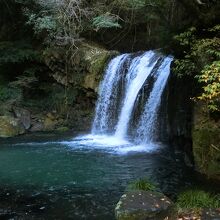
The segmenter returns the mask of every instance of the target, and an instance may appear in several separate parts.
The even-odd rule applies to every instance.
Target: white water
[[[75,148],[77,142],[78,146],[84,149],[92,150],[99,149],[114,153],[125,154],[131,152],[151,152],[161,148],[160,144],[154,143],[154,137],[158,131],[156,129],[156,122],[160,121],[157,114],[161,103],[161,98],[170,73],[170,63],[172,62],[172,58],[161,56],[152,51],[150,51],[138,56],[127,54],[121,55],[113,59],[109,64],[105,72],[104,79],[100,85],[99,96],[97,103],[95,116],[92,128],[92,131],[90,135],[83,136],[76,138],[72,141],[62,143]],[[151,90],[146,97],[144,109],[136,124],[138,124],[138,128],[131,128],[131,120],[133,116],[133,111],[140,106],[135,104],[138,97],[143,86],[147,86],[147,91]],[[137,135],[134,137],[128,135],[128,130],[133,130],[133,133]],[[160,59],[164,59],[161,65],[160,63]],[[129,63],[128,61],[132,59]]]
[[[117,98],[117,94],[114,93],[114,89],[117,85],[118,81],[120,77],[120,71],[121,67],[127,58],[129,54],[124,54],[119,56],[118,56],[111,61],[110,62],[106,70],[105,75],[103,81],[100,86],[99,93],[99,98],[97,104],[98,102],[96,109],[96,115],[93,123],[92,132],[94,134],[99,133],[104,134],[108,129],[109,120],[111,120],[111,116],[110,112],[115,110],[109,108],[112,107],[111,102],[112,101],[116,98]]]
[[[104,135],[93,135],[88,135],[80,136],[71,141],[67,141],[59,142],[59,144],[62,144],[70,147],[74,149],[75,150],[85,150],[92,151],[96,150],[99,151],[103,151],[107,153],[121,155],[125,155],[129,153],[143,152],[152,153],[156,151],[158,149],[162,147],[162,145],[152,143],[147,146],[145,145],[139,145],[132,143],[127,140],[123,139],[119,139],[114,136]]]
[[[139,122],[139,125],[137,131],[137,135],[136,139],[138,143],[146,143],[153,142],[154,140],[156,126],[155,125],[158,119],[157,120],[157,115],[161,101],[162,94],[166,85],[167,80],[169,76],[170,70],[170,65],[172,61],[172,58],[168,57],[166,58],[165,58],[162,64],[158,70],[155,77],[157,78],[155,82],[152,90],[149,97],[144,109],[144,111]]]
[[[146,52],[143,56],[135,58],[131,64],[130,68],[127,75],[127,89],[126,94],[121,112],[120,114],[118,123],[116,129],[115,136],[122,139],[126,137],[128,128],[129,122],[135,101],[139,92],[147,78],[151,72],[157,61],[156,59],[153,63],[150,62],[154,55],[156,54],[152,51],[148,51],[150,52]]]

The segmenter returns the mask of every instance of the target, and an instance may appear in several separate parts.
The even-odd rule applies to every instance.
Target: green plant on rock
[[[220,196],[218,195],[212,195],[211,193],[203,191],[204,190],[190,189],[179,194],[176,204],[178,209],[180,210],[183,209],[190,209],[209,208],[219,208],[220,206]]]
[[[156,187],[154,183],[147,178],[142,178],[129,184],[127,188],[129,190],[136,190],[151,191],[155,191],[156,189]]]

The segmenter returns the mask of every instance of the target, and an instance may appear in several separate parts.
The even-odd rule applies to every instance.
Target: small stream
[[[146,151],[136,146],[130,146],[126,145],[106,147],[96,142],[92,142],[90,138],[86,136],[82,136],[73,140],[72,134],[65,135],[47,134],[39,134],[34,136],[33,135],[0,141],[0,219],[72,219],[106,220],[114,219],[114,208],[121,195],[125,190],[128,183],[142,177],[148,177],[157,184],[160,189],[167,195],[174,199],[178,191],[195,183],[192,172],[184,165],[181,158],[181,154],[173,154],[169,146],[161,145],[155,151]]]

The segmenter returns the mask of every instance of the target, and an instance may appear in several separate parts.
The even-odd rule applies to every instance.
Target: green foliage
[[[130,190],[138,190],[151,191],[155,191],[156,189],[156,188],[155,184],[150,181],[149,179],[145,178],[141,179],[140,179],[131,183],[132,184],[129,184],[127,189]]]
[[[173,38],[179,42],[181,46],[191,46],[195,41],[195,34],[194,36],[196,29],[195,27],[192,27],[190,28],[186,31],[178,35],[174,36],[175,37]]]
[[[175,37],[175,38],[183,48],[184,54],[184,58],[175,60],[175,64],[174,71],[178,76],[189,75],[196,78],[201,86],[203,91],[195,98],[206,102],[210,111],[216,111],[220,110],[220,103],[219,105],[220,97],[220,77],[219,79],[220,71],[220,38],[217,37],[220,33],[220,24],[214,27],[207,30],[203,30],[206,34],[211,36],[208,38],[200,38],[199,34],[197,33],[195,28],[191,28],[187,31]]]
[[[180,193],[180,194],[177,199],[176,206],[177,204],[178,209],[189,209],[206,208],[219,208],[220,206],[220,199],[219,195],[214,196],[211,194],[207,192],[200,190],[194,189],[196,190],[188,190],[184,192]]]
[[[24,103],[29,107],[35,107],[39,108],[39,107],[46,110],[50,109],[51,110],[55,110],[61,114],[67,115],[66,114],[68,110],[68,106],[72,106],[75,101],[78,94],[76,89],[71,87],[67,88],[65,88],[56,84],[45,83],[41,83],[40,87],[38,88],[41,93],[40,99],[39,101],[39,97],[36,99],[28,100],[28,103]]]
[[[115,27],[116,28],[121,28],[121,26],[118,22],[119,20],[119,16],[112,14],[111,14],[107,12],[107,13],[104,14],[96,17],[94,18],[93,19],[93,25],[96,29],[97,31],[102,28],[111,28]]]
[[[54,37],[55,32],[57,28],[57,24],[56,21],[52,15],[41,15],[41,16],[28,12],[27,9],[25,13],[28,18],[27,24],[33,26],[33,29],[36,35],[40,35],[42,33],[46,31],[51,38]]]
[[[184,59],[176,59],[174,62],[175,65],[173,69],[174,73],[178,75],[179,79],[180,78],[186,75],[191,75],[196,72],[196,67],[195,63],[190,60],[191,59],[186,58]]]
[[[22,96],[22,93],[20,89],[6,86],[1,85],[0,88],[0,101],[3,102],[7,102],[13,100],[20,100]]]
[[[198,82],[203,84],[203,93],[197,98],[200,100],[206,101],[208,104],[208,108],[212,111],[219,111],[218,106],[220,102],[220,60],[218,61],[214,61],[212,64],[208,65],[205,66],[200,75],[195,76],[198,78]]]
[[[28,44],[23,42],[24,41],[15,42],[11,42],[7,41],[5,42],[0,42],[0,65],[6,63],[20,63],[28,61],[35,61],[40,59],[40,54],[35,50]]]

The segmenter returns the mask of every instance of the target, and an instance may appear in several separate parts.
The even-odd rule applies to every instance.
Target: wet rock
[[[32,132],[34,132],[43,131],[44,127],[43,123],[41,122],[37,122],[33,123],[33,124],[30,130]]]
[[[0,209],[0,219],[14,219],[14,218],[16,215],[16,213],[11,210],[7,209],[9,210],[5,209]]]
[[[201,219],[204,220],[220,220],[220,208],[218,209],[205,209],[202,211],[202,215]]]
[[[25,109],[16,107],[14,107],[13,110],[16,117],[17,118],[20,120],[26,130],[30,128],[31,124],[31,115],[29,111]]]
[[[158,220],[171,219],[173,204],[169,198],[162,194],[157,192],[145,191],[139,190],[137,191],[133,191],[125,193],[121,198],[118,203],[115,209],[115,215],[117,220]]]
[[[118,51],[109,51],[99,45],[92,42],[87,42],[85,41],[76,46],[79,48],[75,51],[74,50],[71,60],[71,64],[69,67],[69,73],[67,74],[65,69],[65,65],[66,59],[65,60],[66,52],[64,49],[58,48],[51,48],[45,55],[45,62],[48,67],[52,70],[51,76],[59,83],[66,86],[72,84],[70,85],[76,86],[80,88],[87,89],[97,92],[99,83],[102,77],[103,71],[107,64],[109,59],[118,54]]]
[[[56,120],[49,118],[51,117],[46,117],[45,121],[44,122],[44,130],[47,131],[55,130],[55,129],[57,122]]]
[[[20,120],[10,116],[0,116],[0,137],[11,137],[26,133],[24,128],[23,125]]]
[[[63,126],[64,127],[58,127],[56,130],[56,131],[61,132],[65,132],[71,130],[67,127]]]
[[[51,120],[55,120],[56,119],[55,115],[50,112],[47,114],[47,117],[51,119]]]

